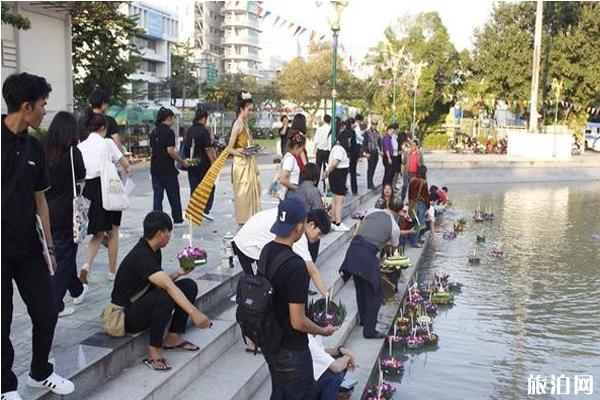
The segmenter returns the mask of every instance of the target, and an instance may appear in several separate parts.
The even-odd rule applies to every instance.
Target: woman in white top
[[[111,162],[119,163],[127,174],[131,175],[129,163],[118,148],[112,139],[105,139],[107,123],[105,117],[101,114],[88,111],[85,119],[84,126],[89,133],[87,139],[80,143],[78,147],[82,154],[86,170],[86,180],[84,189],[82,193],[91,202],[88,214],[89,221],[87,233],[93,235],[86,250],[86,260],[80,272],[79,280],[87,287],[89,274],[91,273],[91,267],[105,234],[108,236],[109,280],[114,280],[115,275],[118,249],[118,230],[121,220],[121,212],[115,211],[108,211],[103,208],[100,176],[104,158],[108,152]]]
[[[329,178],[329,182],[330,188],[334,196],[332,208],[332,219],[333,225],[332,227],[334,231],[346,231],[350,229],[342,222],[342,213],[345,196],[347,191],[346,184],[350,163],[348,152],[350,148],[350,137],[342,132],[337,138],[336,144],[332,147],[329,158],[327,167],[324,174],[324,178]]]
[[[296,159],[305,149],[306,140],[304,135],[300,132],[297,132],[289,139],[286,153],[282,160],[281,166],[280,181],[279,179],[280,184],[288,189],[288,194],[296,190],[300,182],[300,175],[301,171]]]

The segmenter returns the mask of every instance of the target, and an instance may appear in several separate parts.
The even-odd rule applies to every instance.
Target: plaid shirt
[[[364,141],[365,151],[370,153],[371,152],[376,151],[379,149],[379,145],[380,135],[376,128],[371,128],[365,133],[364,137]]]

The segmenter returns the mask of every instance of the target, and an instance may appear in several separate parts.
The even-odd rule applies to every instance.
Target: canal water
[[[434,319],[434,331],[440,336],[437,348],[415,352],[404,350],[395,352],[398,357],[406,360],[405,374],[393,384],[398,388],[394,399],[427,400],[493,399],[498,400],[583,398],[600,399],[600,184],[546,184],[457,186],[449,188],[455,207],[444,215],[440,229],[451,229],[455,219],[465,217],[468,221],[464,232],[454,240],[445,240],[438,232],[428,249],[418,277],[418,281],[427,281],[435,271],[444,271],[463,284],[462,292],[458,294],[453,307],[442,309]],[[576,376],[593,375],[593,395],[575,394]],[[473,210],[490,205],[496,219],[489,222],[473,223]],[[478,245],[479,265],[469,265],[467,258],[474,248],[477,234],[486,236],[486,243]],[[503,260],[492,260],[488,256],[492,244],[500,244],[504,252]],[[552,393],[552,375],[559,378],[560,392],[565,394],[567,378],[569,382],[569,395]],[[529,395],[528,390],[538,390],[539,395]],[[540,392],[546,378],[545,395]],[[535,387],[537,375],[541,384]]]

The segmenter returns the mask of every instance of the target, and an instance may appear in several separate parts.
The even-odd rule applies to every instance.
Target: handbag
[[[280,183],[281,169],[281,163],[277,169],[277,170],[269,187],[268,193],[270,196],[282,201],[286,198],[287,191],[288,189]]]
[[[104,309],[101,314],[100,318],[103,331],[112,337],[122,337],[126,335],[125,326],[125,316],[124,307],[113,304],[111,301]],[[131,298],[129,302],[133,303],[143,296],[149,288],[151,284],[148,284]]]
[[[73,189],[73,241],[77,244],[82,243],[86,236],[89,219],[88,212],[91,204],[90,200],[81,195],[77,195],[77,184],[75,180],[73,154],[73,146],[70,149],[71,166]]]
[[[120,178],[116,167],[110,158],[110,151],[109,146],[111,145],[106,139],[106,143],[100,174],[102,201],[103,208],[108,211],[122,211],[128,208],[130,204],[129,199],[125,192],[124,186]]]

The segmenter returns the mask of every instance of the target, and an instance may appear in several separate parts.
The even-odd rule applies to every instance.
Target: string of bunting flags
[[[327,35],[301,25],[289,19],[273,13],[272,11],[266,9],[260,4],[257,5],[257,14],[259,19],[264,22],[273,19],[272,27],[285,28],[292,33],[292,37],[301,36],[308,33],[310,41],[317,39],[321,42]]]

